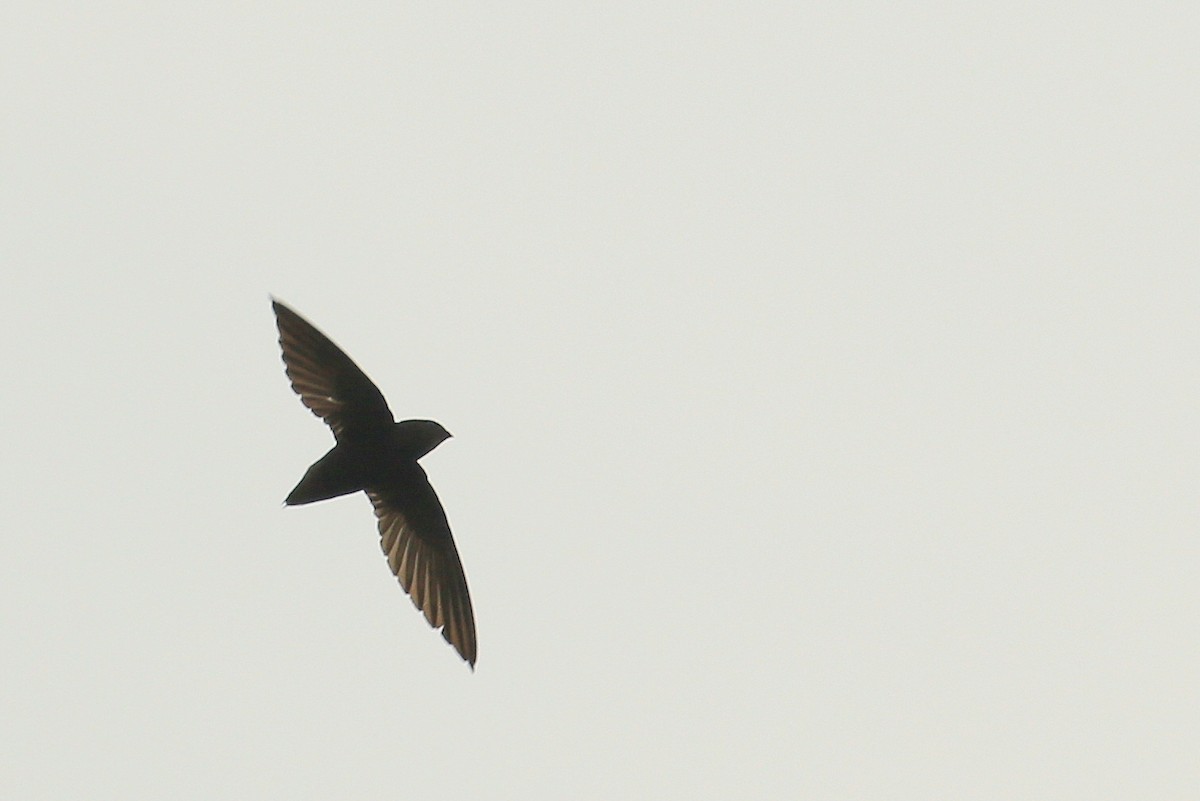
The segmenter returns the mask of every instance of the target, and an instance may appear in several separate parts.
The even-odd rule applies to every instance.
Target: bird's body
[[[477,656],[473,613],[465,578],[444,510],[418,460],[451,435],[438,423],[424,419],[395,422],[382,394],[349,357],[307,321],[283,304],[273,301],[287,375],[303,403],[329,424],[337,441],[334,447],[310,467],[285,501],[287,505],[302,505],[364,490],[374,505],[382,546],[393,572],[432,626],[442,628],[443,636],[473,668]]]
[[[450,436],[440,425],[432,421],[405,420],[365,435],[343,437],[325,456],[312,465],[285,501],[288,505],[300,505],[382,486],[404,478],[416,461]]]

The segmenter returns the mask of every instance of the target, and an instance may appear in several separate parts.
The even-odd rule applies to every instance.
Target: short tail
[[[285,499],[285,505],[301,505],[362,491],[365,487],[358,470],[352,469],[353,460],[346,460],[336,447],[309,468],[301,480]]]

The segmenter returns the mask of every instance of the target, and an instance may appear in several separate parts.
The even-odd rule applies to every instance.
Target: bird
[[[288,506],[302,505],[363,491],[372,502],[383,549],[392,572],[418,609],[474,671],[477,654],[475,622],[465,574],[443,506],[418,461],[452,435],[439,422],[420,419],[396,421],[382,393],[348,355],[308,321],[279,300],[271,298],[286,375],[303,404],[331,428],[335,441],[334,447],[312,465],[283,502]]]

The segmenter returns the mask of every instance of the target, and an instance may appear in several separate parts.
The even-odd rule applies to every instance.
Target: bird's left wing
[[[366,489],[377,515],[382,549],[387,556],[389,566],[418,609],[422,611],[431,626],[442,629],[442,635],[473,668],[476,660],[477,648],[473,612],[464,571],[441,503],[420,466],[412,463],[387,487]]]

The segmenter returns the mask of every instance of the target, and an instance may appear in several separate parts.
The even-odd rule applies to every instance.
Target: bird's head
[[[452,436],[441,424],[430,420],[406,420],[395,423],[394,436],[399,447],[413,458],[418,459],[430,452],[438,445]]]

